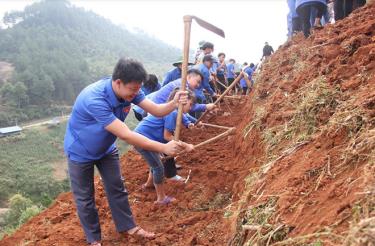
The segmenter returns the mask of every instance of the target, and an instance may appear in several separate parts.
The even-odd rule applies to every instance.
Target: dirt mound
[[[349,18],[314,32],[310,38],[304,39],[301,35],[281,47],[263,66],[262,71],[257,78],[255,92],[245,99],[230,102],[231,118],[222,114],[229,109],[223,103],[220,115],[208,120],[214,124],[237,127],[235,135],[204,147],[178,159],[184,168],[180,173],[185,177],[191,169],[191,179],[186,185],[168,184],[168,193],[176,197],[179,203],[166,207],[158,207],[153,204],[155,192],[142,192],[139,187],[147,178],[147,165],[137,153],[131,152],[122,158],[122,170],[130,196],[130,201],[137,223],[160,234],[152,242],[141,242],[116,233],[101,182],[96,178],[96,196],[101,222],[103,238],[106,245],[227,245],[305,245],[310,242],[316,245],[366,245],[373,242],[374,221],[375,141],[375,83],[374,79],[375,61],[375,5],[356,10]],[[1,245],[29,244],[34,245],[85,245],[84,235],[75,212],[71,194],[61,194],[51,207],[28,222],[11,236],[3,239]],[[189,142],[198,143],[223,131],[206,127],[204,130],[194,130],[193,134],[183,133],[183,138]]]

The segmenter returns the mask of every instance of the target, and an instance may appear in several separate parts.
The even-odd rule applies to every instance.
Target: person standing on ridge
[[[314,27],[321,27],[321,19],[327,7],[327,3],[326,0],[296,0],[296,4],[295,5],[297,14],[301,18],[302,28],[305,37],[310,37],[311,21],[312,17],[314,20],[314,24],[313,22]],[[313,16],[314,12],[316,14]]]
[[[263,48],[263,54],[262,59],[265,58],[265,59],[272,55],[274,52],[273,47],[268,44],[268,42],[265,42],[265,46]]]

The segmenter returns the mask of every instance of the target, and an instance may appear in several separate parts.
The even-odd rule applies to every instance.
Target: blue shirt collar
[[[111,104],[113,107],[117,107],[124,103],[126,101],[122,100],[119,100],[115,94],[112,87],[112,77],[107,77],[102,80],[106,80],[106,86],[105,84],[106,92],[107,94]]]

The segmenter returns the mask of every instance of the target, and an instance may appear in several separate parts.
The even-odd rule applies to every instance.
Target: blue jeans
[[[116,148],[113,152],[105,156],[99,160],[82,163],[76,162],[68,159],[68,165],[71,187],[77,208],[78,215],[86,236],[86,239],[88,243],[101,240],[101,231],[97,209],[95,204],[94,187],[94,166],[96,166],[100,173],[102,179],[114,222],[118,232],[128,231],[136,226],[132,214],[128,200],[128,194],[121,177],[118,152]]]
[[[150,170],[153,176],[153,183],[157,185],[163,183],[164,175],[164,167],[160,157],[160,154],[156,152],[145,150],[141,148],[137,147],[134,148],[141,154],[148,164],[150,168]]]

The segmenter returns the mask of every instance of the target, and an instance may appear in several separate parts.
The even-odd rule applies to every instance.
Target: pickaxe
[[[191,29],[191,24],[193,19],[202,27],[224,38],[225,38],[225,35],[223,30],[199,18],[195,16],[189,15],[187,15],[183,17],[184,25],[184,40],[183,61],[182,66],[181,87],[182,92],[186,90],[187,69],[189,56],[190,37]],[[177,142],[180,138],[180,134],[182,119],[182,109],[183,105],[179,103],[178,111],[178,115],[176,121],[175,139]]]

